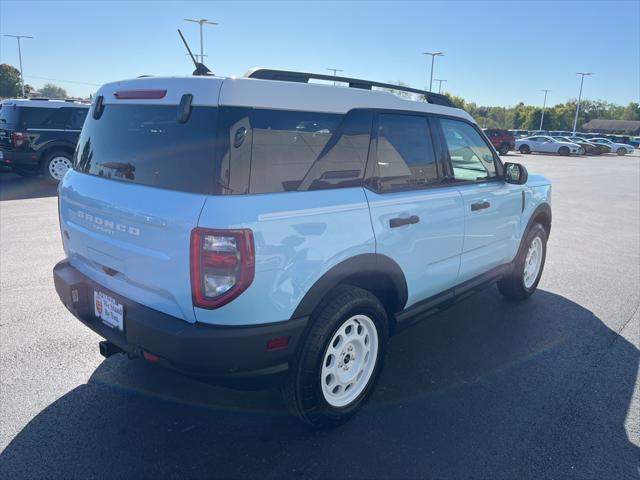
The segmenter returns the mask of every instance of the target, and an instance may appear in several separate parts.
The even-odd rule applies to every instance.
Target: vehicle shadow
[[[18,200],[34,198],[57,196],[57,186],[47,181],[43,178],[38,176],[30,177],[23,177],[11,172],[0,172],[0,201],[11,200]]]
[[[554,293],[539,291],[525,303],[504,302],[492,287],[392,339],[385,371],[370,402],[351,422],[333,431],[310,432],[285,413],[276,391],[240,392],[209,386],[139,361],[130,362],[120,355],[104,361],[85,385],[79,386],[42,410],[10,443],[0,457],[0,475],[4,478],[132,478],[285,478],[591,478],[637,478],[639,449],[628,440],[624,425],[638,372],[639,350],[586,309]]]

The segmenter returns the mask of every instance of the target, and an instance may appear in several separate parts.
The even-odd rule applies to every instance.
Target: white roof
[[[148,104],[179,104],[182,94],[189,93],[193,95],[193,105],[214,106],[235,106],[286,110],[315,111],[327,113],[344,113],[356,108],[370,108],[411,111],[449,115],[475,121],[468,113],[460,109],[418,101],[403,99],[389,92],[320,84],[246,78],[224,77],[188,76],[186,77],[146,77],[109,83],[100,88],[96,95],[103,95],[105,104],[143,103]],[[166,89],[166,95],[161,99],[149,99],[117,100],[114,95],[118,90]]]
[[[89,108],[89,103],[85,103],[78,101],[69,101],[57,99],[44,100],[22,99],[6,99],[1,102],[3,106],[33,107],[44,108],[78,107],[81,108]]]

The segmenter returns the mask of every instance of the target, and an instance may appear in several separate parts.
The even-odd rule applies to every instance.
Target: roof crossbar
[[[373,87],[402,91],[422,95],[430,103],[450,107],[455,107],[447,96],[405,86],[366,80],[323,74],[272,69],[253,69],[245,75],[248,78],[267,80],[285,81],[303,83],[308,83],[312,79],[339,82],[348,84],[350,88],[356,88],[372,90]]]

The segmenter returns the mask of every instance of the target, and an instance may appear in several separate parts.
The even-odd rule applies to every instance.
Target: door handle
[[[390,228],[394,228],[399,227],[404,225],[408,225],[417,224],[420,220],[419,216],[413,215],[412,216],[405,218],[396,218],[390,219],[389,224],[390,224]]]
[[[471,209],[472,211],[476,211],[489,208],[490,207],[490,203],[487,201],[481,201],[483,202],[479,202],[471,204]]]

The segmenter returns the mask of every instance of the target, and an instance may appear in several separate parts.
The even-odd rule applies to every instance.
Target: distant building
[[[640,121],[622,120],[594,119],[584,124],[582,128],[586,132],[594,132],[614,134],[640,135]]]

